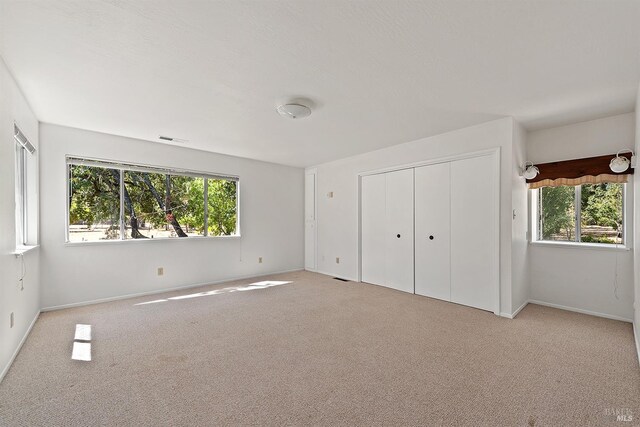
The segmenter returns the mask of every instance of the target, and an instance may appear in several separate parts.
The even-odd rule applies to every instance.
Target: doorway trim
[[[304,259],[304,266],[305,270],[314,272],[318,271],[318,256],[317,252],[318,246],[318,217],[317,190],[318,186],[317,179],[318,176],[316,167],[310,169],[306,169],[304,177],[305,181],[304,210],[304,216],[305,218],[304,223],[305,231],[304,229],[305,242],[304,246],[305,250]],[[307,200],[306,185],[307,175],[313,175],[313,179],[314,183],[313,188],[313,223],[314,227],[313,234],[313,258],[314,269],[307,268],[306,258],[307,260],[307,244],[306,240],[307,232],[307,217],[306,204]]]

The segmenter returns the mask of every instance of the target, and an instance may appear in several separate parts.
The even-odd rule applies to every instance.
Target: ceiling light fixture
[[[609,166],[612,171],[616,173],[622,173],[626,171],[629,167],[635,168],[636,162],[635,155],[632,150],[628,149],[622,149],[617,152],[616,156],[610,162]],[[620,156],[621,152],[626,152],[631,153],[631,161],[625,156]]]
[[[293,103],[279,105],[276,109],[279,114],[284,117],[292,119],[296,119],[308,117],[311,113],[311,109],[307,106],[301,104]]]
[[[524,178],[529,180],[533,179],[540,173],[538,168],[537,168],[532,162],[529,161],[525,162],[525,163],[522,168],[521,174]]]

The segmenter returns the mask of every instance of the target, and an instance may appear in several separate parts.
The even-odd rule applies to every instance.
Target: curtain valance
[[[608,183],[626,183],[628,180],[628,176],[634,173],[634,169],[630,168],[626,171],[622,173],[616,173],[612,171],[609,166],[610,161],[617,155],[614,154],[609,155],[539,164],[535,165],[539,169],[539,173],[535,178],[526,180],[530,188],[538,188],[546,186],[555,186]],[[624,156],[630,159],[632,153],[623,153],[619,156]]]

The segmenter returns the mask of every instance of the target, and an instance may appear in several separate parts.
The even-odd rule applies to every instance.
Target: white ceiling
[[[298,166],[307,166],[424,137],[505,116],[513,116],[530,129],[559,125],[633,110],[640,76],[640,0],[566,1],[414,1],[372,0],[161,1],[121,0],[117,1],[1,0],[0,50],[40,121],[156,141],[161,134],[190,140],[188,147]],[[274,106],[295,97],[308,97],[316,104],[310,118],[289,121],[278,116]]]

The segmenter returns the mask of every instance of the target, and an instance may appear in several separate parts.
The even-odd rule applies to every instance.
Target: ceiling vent
[[[189,141],[185,139],[175,138],[167,136],[162,136],[157,137],[161,140],[165,141],[181,143],[185,143],[189,142]]]

